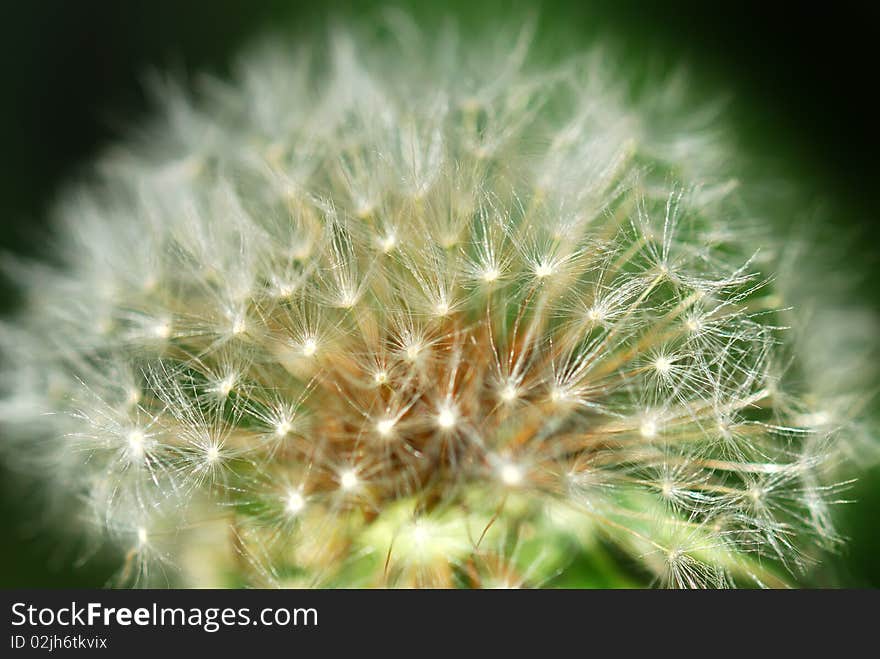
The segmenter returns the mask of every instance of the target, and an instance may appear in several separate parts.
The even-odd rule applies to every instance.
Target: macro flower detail
[[[682,80],[671,76],[636,94],[600,51],[541,66],[528,59],[529,31],[467,45],[445,30],[430,38],[398,19],[389,39],[337,29],[322,47],[265,43],[244,57],[232,81],[209,80],[193,95],[166,81],[157,85],[163,112],[141,135],[107,153],[90,181],[73,188],[58,204],[59,236],[53,264],[9,264],[27,293],[27,309],[3,328],[5,453],[44,474],[59,498],[74,502],[79,518],[122,549],[121,583],[244,586],[512,587],[553,585],[579,557],[606,547],[638,583],[679,587],[780,586],[810,559],[812,548],[837,542],[828,511],[840,488],[823,477],[839,428],[801,396],[773,270],[786,246],[761,229],[711,108],[691,103]]]

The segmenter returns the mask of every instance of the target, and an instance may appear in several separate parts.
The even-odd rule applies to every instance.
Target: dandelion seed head
[[[145,140],[133,139],[101,160],[93,178],[58,203],[60,256],[53,265],[6,264],[28,300],[20,315],[0,325],[0,448],[17,466],[58,476],[46,485],[83,510],[93,529],[119,544],[120,562],[148,540],[144,519],[156,538],[174,537],[167,551],[135,551],[138,577],[171,574],[183,585],[282,586],[291,574],[315,586],[539,586],[566,572],[566,556],[610,542],[656,582],[681,587],[779,583],[837,540],[828,508],[839,499],[830,466],[857,413],[824,368],[807,368],[811,359],[787,327],[801,329],[794,290],[776,270],[791,256],[791,242],[751,229],[748,219],[768,215],[718,125],[722,118],[691,98],[686,81],[660,78],[630,94],[627,75],[602,49],[553,65],[530,55],[530,29],[473,40],[436,36],[399,13],[385,28],[399,38],[377,40],[356,26],[294,45],[270,40],[246,53],[228,80],[215,80],[198,95],[170,82],[157,91],[162,109]],[[839,342],[823,340],[819,352],[831,354]],[[562,536],[574,551],[559,552]]]

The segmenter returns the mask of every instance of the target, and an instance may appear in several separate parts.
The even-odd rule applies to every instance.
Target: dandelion
[[[88,504],[82,515],[129,555],[122,579],[192,585],[282,586],[290,573],[315,586],[544,586],[579,553],[612,546],[630,579],[673,586],[779,585],[810,561],[812,548],[837,542],[828,513],[840,490],[822,471],[844,426],[832,410],[812,407],[779,364],[792,362],[771,269],[759,270],[753,254],[785,249],[740,228],[749,214],[712,118],[667,80],[637,96],[627,93],[604,57],[584,55],[547,68],[527,63],[528,33],[462,46],[447,37],[381,42],[364,33],[337,30],[313,57],[273,41],[248,53],[231,82],[215,81],[197,99],[167,88],[160,99],[166,107],[147,141],[131,143],[102,160],[99,179],[60,204],[61,265],[19,267],[29,307],[3,328],[7,385],[1,407],[17,453],[63,477],[46,484]]]

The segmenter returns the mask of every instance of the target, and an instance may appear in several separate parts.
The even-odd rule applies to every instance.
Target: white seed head
[[[194,95],[169,85],[161,90],[163,112],[143,138],[108,153],[93,177],[59,202],[58,266],[7,264],[29,301],[17,317],[0,324],[0,447],[4,458],[48,475],[47,484],[120,547],[122,573],[147,586],[172,573],[181,585],[279,586],[293,573],[315,586],[540,585],[565,572],[566,558],[611,542],[646,574],[645,585],[780,585],[819,550],[836,542],[829,506],[840,499],[828,469],[866,396],[845,396],[812,356],[833,362],[847,323],[831,312],[823,340],[803,347],[785,327],[805,328],[794,303],[808,298],[776,270],[791,259],[803,288],[814,290],[820,277],[802,275],[791,241],[753,230],[751,218],[775,214],[725,141],[720,119],[690,97],[684,78],[634,86],[602,49],[554,65],[529,55],[529,32],[457,40],[418,29],[399,15],[384,28],[399,38],[372,39],[373,30],[341,29],[310,43],[266,42],[243,58],[233,77]],[[147,520],[156,538],[174,537],[167,550],[129,553],[148,538],[131,520]],[[563,536],[574,551],[558,551]]]

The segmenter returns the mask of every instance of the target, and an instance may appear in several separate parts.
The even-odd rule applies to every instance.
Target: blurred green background
[[[880,309],[880,222],[880,134],[875,103],[880,7],[870,4],[836,4],[821,11],[764,3],[714,3],[678,0],[661,3],[628,0],[583,2],[561,0],[535,3],[469,1],[412,4],[427,24],[445,15],[455,16],[466,26],[489,28],[501,18],[507,23],[517,9],[536,9],[542,33],[564,32],[567,38],[556,43],[559,50],[589,44],[596,35],[612,37],[635,66],[657,59],[664,63],[686,62],[707,94],[730,93],[737,140],[755,157],[778,164],[781,171],[833,209],[827,221],[856,240],[847,258],[862,275],[857,289],[866,304]],[[82,169],[94,155],[149,112],[141,77],[149,68],[224,73],[237,48],[263,29],[303,31],[325,16],[369,13],[384,2],[301,3],[294,0],[152,0],[146,1],[44,0],[25,3],[3,2],[0,15],[0,250],[37,255],[45,246],[46,212],[59,185]],[[78,567],[71,565],[82,549],[40,527],[36,497],[0,465],[0,587],[71,587],[104,585],[113,570],[98,554]],[[880,587],[880,535],[874,526],[880,512],[880,470],[873,468],[847,495],[855,502],[840,509],[840,525],[849,545],[811,578],[814,585]],[[14,309],[15,295],[5,282],[0,289],[0,309]]]

